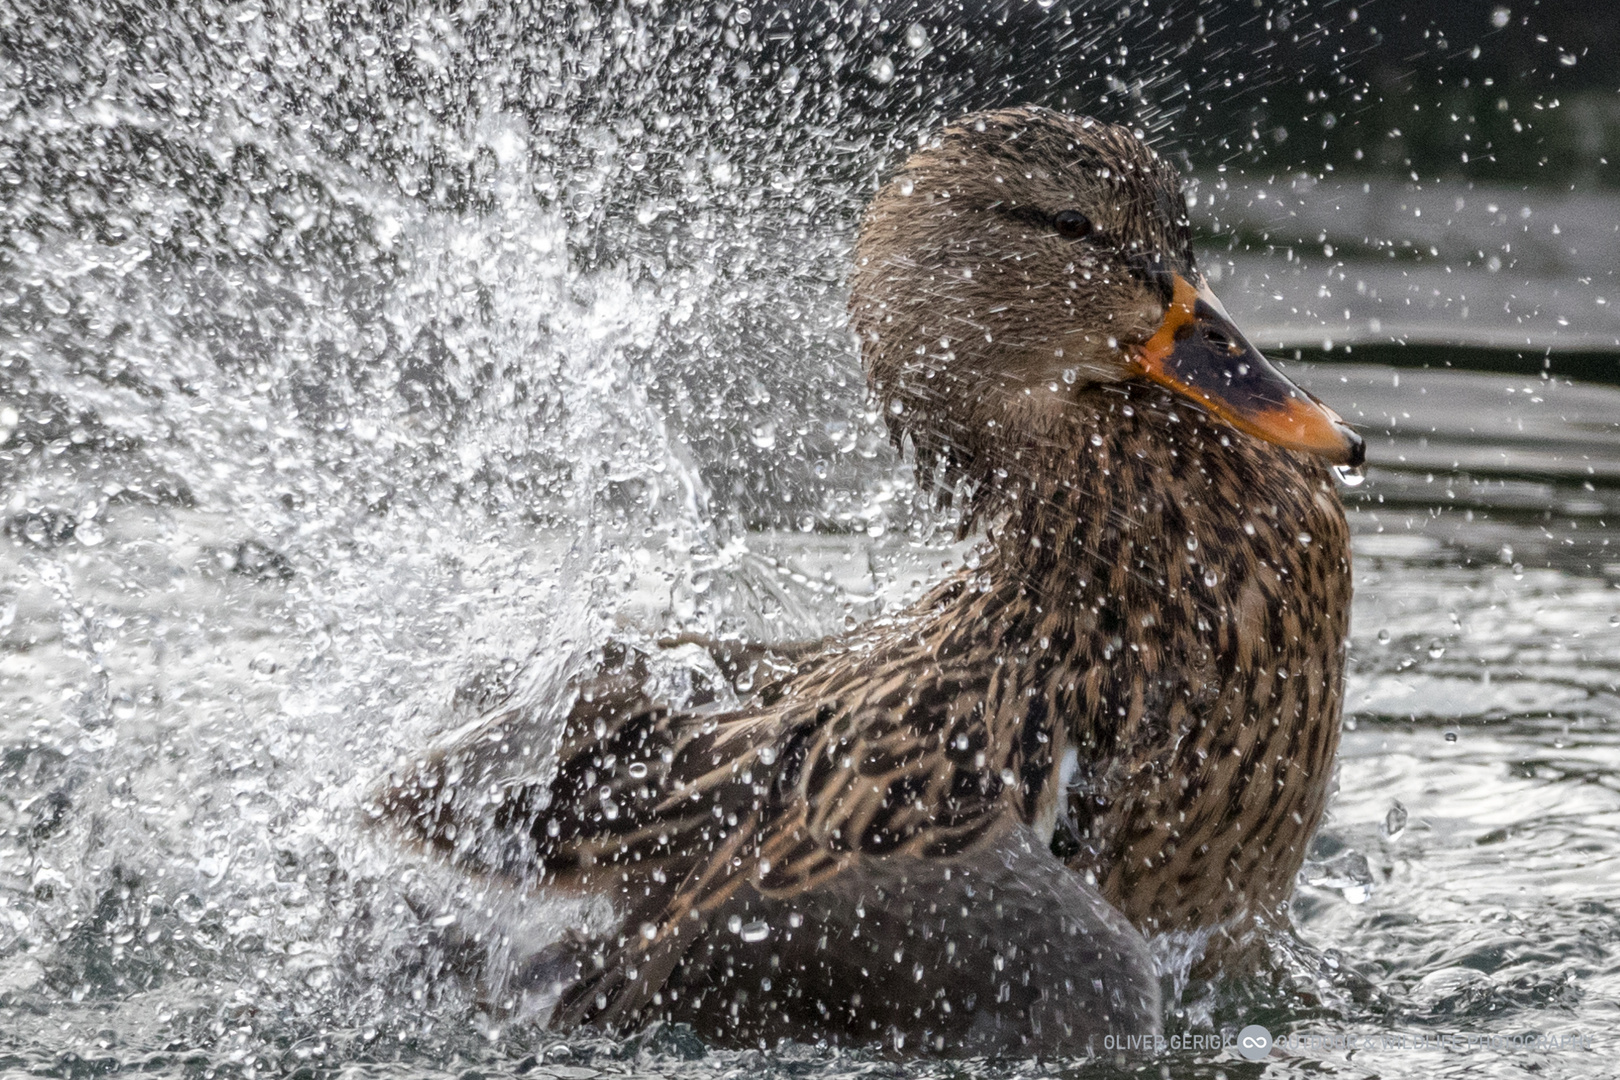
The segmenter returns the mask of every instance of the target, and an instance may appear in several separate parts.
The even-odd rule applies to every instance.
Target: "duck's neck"
[[[1009,482],[991,535],[995,553],[983,568],[1001,601],[1002,640],[1050,643],[1044,665],[1068,670],[1046,685],[1073,687],[1072,697],[1056,703],[1081,769],[1068,795],[1068,817],[1082,850],[1077,859],[1099,875],[1106,895],[1144,929],[1206,925],[1285,900],[1325,801],[1337,733],[1349,591],[1347,530],[1333,485],[1322,466],[1238,434],[1149,387],[1126,387],[1073,409],[1066,438],[1046,440],[1006,464]]]
[[[1023,587],[1030,599],[1056,610],[1094,607],[1125,598],[1142,615],[1167,607],[1191,612],[1220,597],[1222,581],[1231,581],[1226,562],[1272,537],[1261,537],[1262,518],[1275,534],[1278,507],[1264,501],[1266,488],[1308,485],[1310,480],[1294,461],[1273,448],[1238,435],[1196,409],[1151,388],[1128,385],[1118,390],[1095,393],[1070,410],[1058,432],[1008,454],[997,472],[1006,476],[985,502],[995,510],[989,532],[1005,582]],[[1269,483],[1256,485],[1266,471],[1274,473]]]

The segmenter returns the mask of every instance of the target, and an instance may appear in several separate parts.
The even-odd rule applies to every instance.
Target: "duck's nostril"
[[[1244,354],[1247,350],[1247,346],[1239,343],[1231,336],[1218,328],[1206,327],[1204,331],[1206,341],[1213,349],[1223,351],[1229,356],[1235,357]]]

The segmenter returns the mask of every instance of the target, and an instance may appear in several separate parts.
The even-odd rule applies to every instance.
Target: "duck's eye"
[[[1066,210],[1057,214],[1054,220],[1058,233],[1067,238],[1076,239],[1083,238],[1091,234],[1094,230],[1092,222],[1083,214],[1075,210]]]

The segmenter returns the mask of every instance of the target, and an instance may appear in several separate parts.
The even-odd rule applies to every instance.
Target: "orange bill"
[[[1200,275],[1196,286],[1181,274],[1173,274],[1173,297],[1163,321],[1154,335],[1134,352],[1143,376],[1204,406],[1214,416],[1242,432],[1286,448],[1313,453],[1333,464],[1357,466],[1365,459],[1363,440],[1334,412],[1282,375],[1237,329]]]

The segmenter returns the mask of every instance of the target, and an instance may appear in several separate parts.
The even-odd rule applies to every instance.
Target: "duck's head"
[[[1179,173],[1127,129],[1035,107],[972,114],[947,127],[914,154],[878,192],[861,226],[851,284],[851,314],[871,382],[896,440],[910,435],[925,473],[941,458],[953,474],[975,463],[995,469],[999,450],[1063,438],[1065,413],[1101,388],[1150,381],[1197,404],[1239,433],[1342,465],[1361,463],[1363,442],[1335,413],[1289,381],[1241,335],[1195,265]]]

